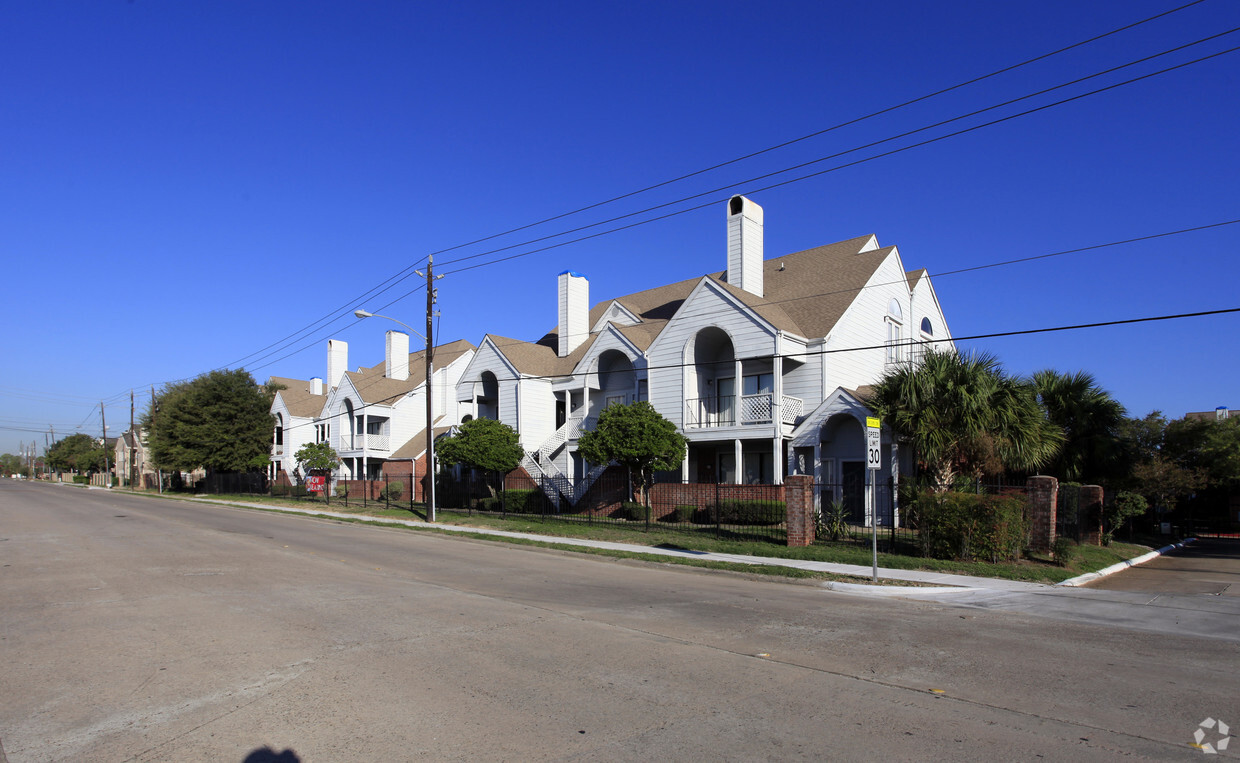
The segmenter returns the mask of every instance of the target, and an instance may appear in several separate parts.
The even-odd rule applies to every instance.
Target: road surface
[[[106,491],[5,481],[0,487],[0,743],[8,760],[272,760],[499,760],[1096,759],[1101,757],[1196,758],[1192,734],[1206,716],[1240,725],[1235,676],[1240,647],[1236,639],[1084,622],[935,601],[859,597],[803,585],[583,556]]]

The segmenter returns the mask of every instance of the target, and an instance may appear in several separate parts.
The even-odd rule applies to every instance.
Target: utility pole
[[[135,490],[134,481],[136,465],[136,455],[137,435],[134,427],[135,409],[134,393],[131,388],[131,415],[129,432],[131,440],[129,448],[129,461],[128,468],[130,489]]]
[[[435,291],[433,283],[433,255],[428,256],[426,275],[427,280],[426,343],[425,359],[426,363],[427,445],[427,476],[428,484],[427,521],[432,523],[436,520],[434,439],[433,426],[433,394],[432,390],[433,370],[433,321],[435,297]]]
[[[106,432],[107,430],[105,413],[103,400],[100,404],[101,412],[101,421],[103,448],[105,456],[105,463],[104,476],[107,487],[111,488],[110,467],[110,459],[107,451]]]

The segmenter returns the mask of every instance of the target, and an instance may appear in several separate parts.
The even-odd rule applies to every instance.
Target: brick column
[[[1103,488],[1095,485],[1082,485],[1080,489],[1080,514],[1082,523],[1081,536],[1083,544],[1102,545],[1103,517]]]
[[[786,506],[786,522],[787,546],[792,547],[810,546],[815,541],[815,515],[813,497],[813,478],[808,475],[792,475],[785,478],[784,487],[784,494]]]
[[[1031,538],[1031,549],[1048,554],[1054,548],[1056,521],[1056,507],[1058,488],[1057,478],[1046,476],[1035,476],[1027,478],[1028,504]]]

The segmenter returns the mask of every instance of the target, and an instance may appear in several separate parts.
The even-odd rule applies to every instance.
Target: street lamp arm
[[[425,335],[413,329],[405,323],[392,317],[373,313],[360,309],[354,310],[355,317],[362,319],[373,317],[383,318],[398,324],[405,328],[413,334],[426,341]]]

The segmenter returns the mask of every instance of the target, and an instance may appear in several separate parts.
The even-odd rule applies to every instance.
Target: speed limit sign
[[[867,417],[866,439],[867,455],[867,469],[872,470],[877,470],[881,469],[881,437],[880,420],[875,417]]]

